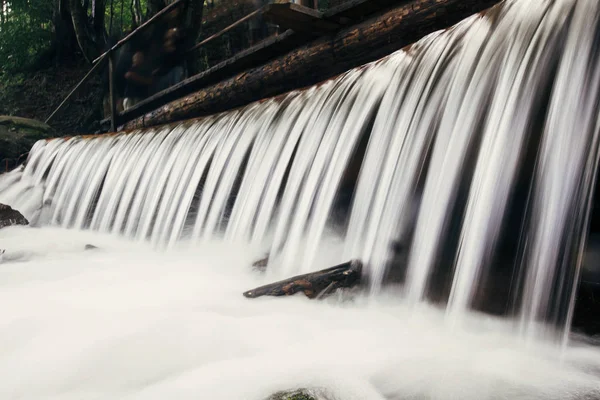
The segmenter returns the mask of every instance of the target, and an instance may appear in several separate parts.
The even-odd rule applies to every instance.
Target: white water
[[[277,390],[298,386],[324,387],[340,399],[573,399],[600,395],[600,353],[596,348],[557,347],[542,340],[547,335],[567,343],[589,217],[591,194],[598,164],[600,131],[600,53],[596,42],[600,28],[600,5],[595,0],[512,0],[485,16],[475,16],[446,31],[432,34],[408,49],[309,89],[199,120],[125,134],[37,142],[25,167],[0,177],[0,201],[21,210],[38,228],[1,230],[0,247],[8,250],[0,268],[1,304],[10,305],[0,333],[0,377],[0,398],[189,398],[260,399]],[[353,257],[363,259],[371,296],[315,304],[301,298],[246,300],[240,293],[273,278],[324,268]],[[357,150],[365,150],[346,225],[333,225],[330,219],[348,171],[361,161]],[[248,266],[267,251],[271,255],[266,277],[258,277]],[[404,246],[406,262],[391,264],[391,243],[396,239]],[[489,308],[513,318],[498,320],[471,311]],[[400,276],[398,286],[385,287],[387,276]],[[82,252],[86,242],[101,246],[102,251]]]
[[[145,244],[74,230],[9,228],[0,231],[0,242],[10,250],[7,257],[28,256],[27,261],[2,264],[0,271],[0,302],[3,306],[0,322],[0,399],[88,400],[101,399],[194,399],[261,400],[276,391],[299,387],[325,388],[329,399],[352,400],[403,399],[477,400],[488,399],[538,399],[542,400],[591,399],[600,394],[600,348],[574,345],[562,354],[554,347],[540,344],[526,348],[513,334],[513,325],[480,315],[470,316],[469,329],[454,332],[444,327],[442,311],[422,306],[417,314],[395,295],[383,293],[374,303],[360,297],[343,301],[314,302],[303,297],[246,299],[240,293],[266,280],[247,269],[257,250],[240,244],[207,243],[192,250],[155,251]],[[101,247],[98,251],[83,251],[88,242]]]

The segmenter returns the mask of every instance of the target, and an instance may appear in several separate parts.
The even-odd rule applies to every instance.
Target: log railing
[[[93,61],[93,66],[88,72],[71,91],[45,121],[47,123],[62,110],[73,96],[95,73],[99,71],[108,63],[109,71],[110,120],[110,131],[115,132],[117,128],[117,120],[118,114],[116,106],[117,99],[116,98],[115,77],[114,73],[115,65],[114,55],[117,50],[139,34],[147,29],[163,16],[184,3],[189,0],[176,0],[156,14],[151,18],[118,42]],[[264,12],[265,6],[249,14],[220,31],[190,48],[185,53],[186,57],[190,55],[195,51],[218,38],[232,29],[253,18]]]

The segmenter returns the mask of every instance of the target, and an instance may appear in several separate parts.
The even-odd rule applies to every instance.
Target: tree
[[[80,0],[69,0],[69,8],[76,38],[85,59],[90,63],[98,56],[99,56],[106,47],[106,40],[107,36],[104,25],[105,13],[105,0],[93,0],[91,22],[87,12]],[[56,0],[61,3],[65,0]]]

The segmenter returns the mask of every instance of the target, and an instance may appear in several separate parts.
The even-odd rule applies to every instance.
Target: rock
[[[277,392],[266,399],[267,400],[334,400],[334,397],[326,392],[325,390],[319,389],[296,389],[298,390],[293,390]]]
[[[98,249],[98,247],[90,244],[86,244],[84,250],[93,250]]]
[[[0,229],[6,227],[14,225],[28,225],[29,223],[27,219],[18,211],[13,209],[9,205],[0,204]]]
[[[53,137],[57,135],[50,126],[42,122],[30,119],[10,116],[0,116],[0,173],[12,169],[26,161],[26,155],[30,150],[34,143],[39,140]]]
[[[252,268],[255,270],[262,272],[264,272],[266,269],[268,265],[269,259],[269,255],[268,255],[263,258],[256,261],[252,264]]]

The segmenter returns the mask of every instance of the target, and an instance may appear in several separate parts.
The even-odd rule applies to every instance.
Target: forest
[[[44,121],[64,97],[90,69],[92,61],[120,39],[127,35],[173,1],[166,0],[53,0],[45,1],[23,0],[0,0],[0,61],[0,115],[15,115]],[[190,0],[187,4],[183,22],[188,43],[197,41],[202,35],[209,35],[220,30],[261,6],[264,0],[247,0],[219,1]],[[98,129],[98,122],[103,118],[102,97],[107,81],[99,74],[78,94],[69,106],[51,125],[61,133],[92,133]],[[230,32],[192,55],[187,63],[188,75],[201,71],[228,57],[252,41],[250,27],[246,25]]]

